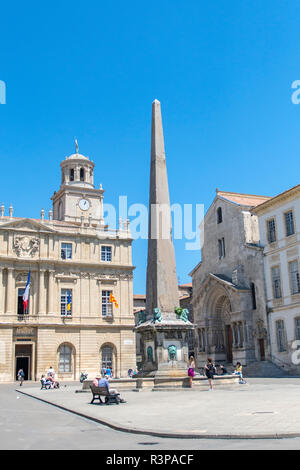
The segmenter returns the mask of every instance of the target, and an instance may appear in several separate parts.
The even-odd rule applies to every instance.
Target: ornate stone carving
[[[16,282],[19,283],[26,283],[28,278],[28,272],[22,272],[24,273],[19,273],[16,278]]]
[[[13,249],[19,257],[33,257],[38,250],[39,248],[40,242],[38,238],[34,237],[26,236],[15,236],[14,239]]]
[[[257,338],[266,338],[267,336],[267,330],[265,326],[264,322],[262,319],[258,319],[255,324],[255,327],[253,331],[253,336]]]

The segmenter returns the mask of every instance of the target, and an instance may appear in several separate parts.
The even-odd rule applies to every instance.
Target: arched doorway
[[[217,299],[215,307],[215,311],[218,330],[220,338],[217,343],[217,349],[223,350],[225,355],[228,362],[232,363],[233,357],[232,353],[233,339],[233,335],[231,323],[231,319],[230,315],[231,309],[230,301],[227,295],[221,294]]]
[[[115,378],[117,375],[116,351],[114,345],[109,343],[105,343],[107,344],[102,345],[100,352],[100,370],[109,368],[112,370],[112,374]]]

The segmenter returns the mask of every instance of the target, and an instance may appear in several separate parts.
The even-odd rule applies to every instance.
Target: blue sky
[[[292,82],[300,78],[300,1],[294,0],[287,2],[275,0],[217,0],[213,2],[166,0],[133,1],[129,2],[53,2],[49,4],[38,2],[7,2],[1,6],[0,51],[0,77],[7,85],[7,105],[0,105],[0,198],[7,208],[12,202],[15,216],[39,217],[42,206],[47,214],[51,204],[50,197],[60,184],[60,161],[74,151],[73,136],[78,138],[80,151],[96,162],[95,182],[104,184],[106,202],[117,204],[119,195],[127,195],[129,203],[148,203],[150,155],[151,105],[155,98],[161,100],[171,201],[179,203],[204,203],[206,211],[215,196],[215,189],[266,195],[274,195],[299,183],[300,129],[300,105],[291,104]],[[191,281],[188,274],[200,259],[200,251],[185,251],[183,241],[175,241],[178,274],[182,283]],[[135,266],[134,293],[145,293],[146,242],[140,240],[133,243],[133,258]]]

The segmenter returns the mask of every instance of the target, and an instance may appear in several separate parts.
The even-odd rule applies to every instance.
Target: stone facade
[[[9,216],[5,216],[3,205],[0,212],[0,381],[15,381],[17,369],[23,366],[27,379],[38,380],[52,364],[58,380],[78,380],[81,371],[86,371],[91,378],[100,371],[102,365],[111,365],[115,377],[125,377],[129,368],[136,365],[133,305],[131,244],[132,240],[127,223],[120,222],[119,230],[112,230],[103,223],[103,188],[95,189],[93,181],[94,164],[86,157],[77,153],[63,160],[61,188],[52,196],[53,206],[46,221],[43,209],[40,219],[14,218],[11,207]],[[29,270],[31,270],[30,291],[28,312],[24,312],[22,298]],[[110,293],[115,297],[119,308],[109,301]]]
[[[204,219],[203,228],[204,241],[202,251],[202,260],[191,273],[193,286],[193,307],[196,345],[195,349],[197,366],[201,367],[209,356],[216,362],[233,362],[240,361],[243,365],[256,360],[263,360],[269,357],[269,344],[267,332],[267,325],[263,263],[263,253],[259,243],[258,218],[250,213],[250,209],[270,198],[264,197],[217,191],[216,196]]]
[[[268,326],[270,334],[271,357],[273,362],[284,369],[299,374],[300,370],[300,353],[296,352],[300,344],[294,342],[300,340],[300,279],[299,270],[300,248],[300,184],[262,204],[253,209],[252,213],[258,216],[260,231],[261,246],[263,247],[268,317]]]

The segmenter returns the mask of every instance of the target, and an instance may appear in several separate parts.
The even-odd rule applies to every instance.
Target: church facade
[[[252,208],[270,199],[266,197],[226,192],[217,190],[215,198],[204,219],[203,226],[204,241],[202,251],[202,260],[191,272],[193,288],[193,308],[195,331],[195,351],[197,366],[201,368],[209,356],[217,363],[234,363],[238,361],[245,365],[251,362],[265,360],[270,358],[270,347],[268,335],[263,258],[263,250],[259,243],[260,239],[259,232],[258,217],[250,212]]]
[[[112,367],[114,377],[127,376],[128,369],[135,367],[136,363],[133,305],[133,269],[131,253],[132,241],[128,221],[119,221],[119,229],[112,230],[103,223],[103,188],[96,189],[94,183],[94,163],[87,157],[80,155],[76,147],[76,153],[66,158],[61,164],[61,188],[52,196],[53,206],[47,219],[42,209],[40,219],[13,217],[13,208],[9,207],[9,214],[5,215],[4,205],[0,209],[0,382],[15,381],[18,369],[23,368],[27,380],[38,380],[52,365],[58,380],[77,380],[82,372],[87,372],[90,378],[99,373],[102,367]],[[25,311],[22,299],[30,271],[29,303]]]

